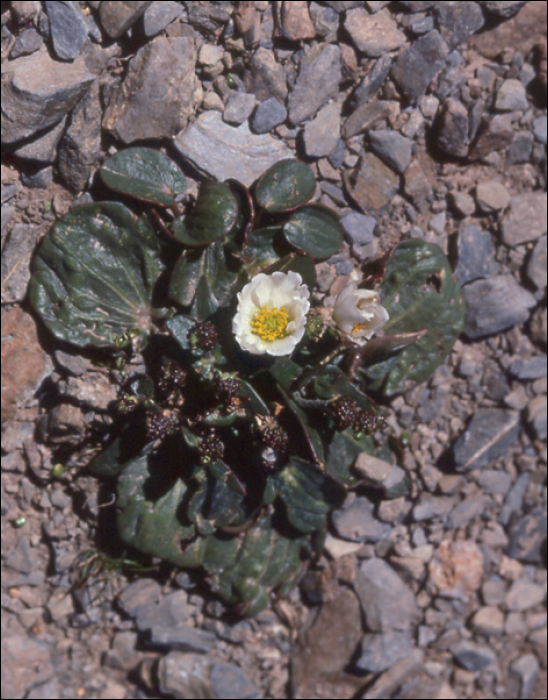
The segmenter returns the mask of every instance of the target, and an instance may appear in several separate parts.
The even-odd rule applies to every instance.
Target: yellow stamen
[[[254,316],[251,323],[252,332],[263,340],[272,341],[285,337],[287,335],[286,330],[288,322],[289,311],[285,307],[279,308],[275,307],[267,308],[264,304],[259,311]]]
[[[366,330],[366,324],[364,323],[356,323],[352,328],[352,334],[359,334],[361,331]]]

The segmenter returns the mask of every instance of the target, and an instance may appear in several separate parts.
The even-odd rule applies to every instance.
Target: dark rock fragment
[[[453,98],[448,98],[443,105],[438,122],[435,126],[436,132],[436,145],[445,153],[453,157],[467,157],[469,148],[469,122],[468,111],[464,105],[459,101]]]
[[[287,118],[287,109],[280,101],[273,97],[258,105],[250,121],[250,125],[253,132],[259,134],[263,134],[270,131],[280,124],[284,123]]]
[[[111,39],[116,39],[122,35],[127,29],[133,25],[152,3],[149,1],[134,1],[126,0],[124,1],[105,1],[101,2],[99,11],[102,27]]]
[[[332,44],[320,44],[312,48],[303,58],[296,82],[289,97],[289,120],[291,125],[295,126],[310,118],[325,104],[338,93],[339,85],[341,78],[340,51],[339,47]]]
[[[444,69],[449,49],[446,43],[437,30],[434,30],[412,43],[410,47],[400,52],[391,70],[391,76],[407,101],[414,102],[423,95],[432,81]]]
[[[508,448],[517,440],[520,429],[520,417],[518,412],[498,409],[478,409],[465,431],[456,441],[453,449],[456,471],[465,472],[486,466],[493,462],[499,457],[505,454]]]
[[[79,54],[87,38],[89,30],[86,20],[79,3],[70,1],[53,2],[46,0],[45,5],[50,25],[50,30],[54,51],[59,58],[65,60],[74,60]]]

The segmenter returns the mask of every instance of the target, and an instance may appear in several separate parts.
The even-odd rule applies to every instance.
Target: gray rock
[[[33,140],[16,149],[17,156],[26,160],[35,161],[41,163],[54,163],[57,157],[57,149],[65,128],[67,119],[65,116],[61,121]]]
[[[251,681],[241,668],[234,665],[217,663],[213,665],[210,673],[210,677],[212,688],[217,698],[226,698],[226,700],[244,700],[248,699],[261,698],[262,695],[257,688]]]
[[[486,502],[483,494],[478,492],[466,498],[455,506],[447,518],[447,527],[453,529],[464,527],[473,520],[481,516],[485,509]]]
[[[465,472],[483,467],[488,465],[504,454],[507,450],[518,438],[520,429],[520,418],[518,412],[498,409],[478,409],[464,433],[456,441],[453,449],[456,471]]]
[[[257,134],[264,134],[272,130],[277,126],[285,122],[288,114],[286,107],[277,99],[272,97],[259,104],[256,109],[250,121],[250,125],[253,132]]]
[[[326,0],[324,4],[335,10],[336,12],[341,13],[361,6],[364,4],[359,0],[352,0],[334,1],[330,1]]]
[[[521,686],[519,698],[529,698],[533,697],[533,693],[538,677],[540,666],[538,659],[534,654],[525,654],[512,662],[511,667],[512,672],[520,677]]]
[[[1,96],[2,100],[1,125],[1,133],[2,143],[13,143],[26,138],[57,123],[67,115],[86,91],[95,77],[87,69],[83,58],[79,57],[72,63],[64,63],[52,60],[45,49],[9,63],[2,76]]]
[[[429,181],[421,167],[419,161],[415,159],[406,170],[404,174],[404,189],[405,193],[415,206],[419,206],[433,195],[433,191]]]
[[[33,27],[25,30],[18,36],[10,53],[10,57],[12,60],[20,56],[32,54],[43,46],[43,38]]]
[[[334,153],[338,146],[340,137],[340,112],[339,107],[335,104],[330,103],[321,108],[316,117],[305,126],[304,133],[304,141],[306,153],[310,157],[320,158]]]
[[[545,592],[544,587],[525,578],[520,578],[513,582],[505,597],[505,604],[508,610],[515,612],[522,612],[541,604],[545,598]]]
[[[479,671],[488,666],[496,661],[496,655],[494,651],[490,646],[476,643],[468,640],[464,640],[451,647],[450,650],[456,662],[460,664],[466,670],[474,672]]]
[[[335,37],[339,26],[339,15],[333,8],[322,5],[316,2],[312,1],[309,8],[311,19],[315,29],[316,35],[321,38],[327,38],[331,36]]]
[[[333,526],[340,537],[353,542],[371,542],[375,543],[389,538],[392,529],[390,525],[381,522],[374,517],[374,504],[365,497],[349,498],[342,508],[335,510],[332,515]]]
[[[511,487],[512,479],[508,473],[497,469],[484,469],[476,476],[478,484],[484,492],[493,495],[500,494],[505,495]]]
[[[513,247],[531,241],[535,241],[547,232],[548,201],[546,192],[535,191],[527,192],[512,197],[510,211],[502,222],[502,239],[506,246]]]
[[[421,36],[431,31],[435,28],[434,18],[431,16],[426,16],[422,14],[417,15],[404,15],[402,19],[402,26],[414,35],[417,36]]]
[[[493,117],[489,115],[484,115],[481,120],[476,133],[474,142],[470,150],[469,155],[472,159],[483,159],[494,151],[498,151],[507,148],[511,143],[514,136],[514,129],[512,123],[512,119],[510,114],[500,114]]]
[[[122,35],[127,29],[133,25],[152,3],[151,1],[126,1],[122,2],[112,1],[105,1],[101,3],[99,10],[101,25],[111,39],[116,39]]]
[[[29,574],[38,567],[40,563],[37,557],[38,554],[34,548],[31,548],[28,536],[21,534],[17,539],[16,543],[6,557],[6,564],[9,568],[24,574]]]
[[[476,209],[474,200],[468,193],[462,192],[454,192],[449,195],[449,201],[459,215],[463,217],[473,215]]]
[[[409,165],[411,160],[413,143],[412,140],[401,135],[398,131],[388,130],[369,131],[368,137],[371,147],[374,153],[390,167],[398,173],[403,173]]]
[[[409,102],[413,102],[423,95],[432,81],[444,69],[449,48],[437,30],[433,30],[426,35],[413,42],[410,47],[401,51],[392,68],[391,74],[398,87],[404,96]]]
[[[342,130],[342,134],[344,138],[349,138],[361,132],[366,131],[373,127],[376,123],[389,116],[391,110],[389,101],[376,100],[364,104],[357,108],[345,121]]]
[[[448,98],[444,103],[442,108],[437,126],[436,141],[436,145],[445,153],[451,156],[458,157],[464,157],[468,154],[469,146],[469,120],[468,111],[462,103],[453,98]]]
[[[487,180],[479,183],[476,188],[476,199],[478,206],[483,213],[490,213],[499,212],[506,209],[509,205],[511,199],[507,189],[500,183],[495,180]]]
[[[539,294],[542,290],[546,290],[547,282],[546,257],[547,257],[546,248],[546,235],[544,235],[538,241],[528,257],[528,261],[525,271],[528,278],[538,289],[536,296],[540,298]]]
[[[32,253],[40,235],[40,230],[36,225],[16,223],[12,228],[2,251],[1,268],[2,294],[2,302],[22,302],[25,296],[30,278],[29,265]]]
[[[76,106],[73,111],[70,125],[62,139],[59,151],[59,171],[68,188],[73,192],[82,192],[92,172],[98,164],[101,154],[101,121],[102,111],[99,90],[99,81],[96,80],[86,95]]]
[[[319,44],[311,49],[303,57],[295,84],[289,97],[289,121],[292,126],[296,126],[314,115],[321,107],[338,94],[339,84],[341,80],[340,50],[338,46],[331,44]]]
[[[233,11],[233,6],[222,0],[221,1],[203,2],[192,2],[187,5],[188,11],[188,22],[194,27],[198,28],[203,34],[210,35],[218,34],[220,29],[229,21]]]
[[[21,178],[22,184],[26,187],[33,189],[46,189],[52,183],[53,177],[53,169],[51,165],[37,170],[33,170],[29,173],[22,173]]]
[[[54,354],[55,359],[57,364],[65,370],[74,376],[82,376],[91,366],[91,361],[87,358],[80,355],[72,355],[58,349]]]
[[[216,695],[213,690],[209,677],[211,663],[207,656],[200,654],[194,654],[172,651],[160,658],[158,665],[158,681],[161,692],[166,695],[179,698],[212,698]]]
[[[188,626],[183,626],[177,624],[164,627],[158,624],[151,628],[150,633],[150,645],[158,647],[194,653],[208,654],[215,647],[216,637],[213,633],[200,629]]]
[[[146,10],[144,14],[143,21],[144,32],[147,37],[152,37],[158,34],[168,27],[173,21],[180,17],[184,10],[183,5],[179,2],[169,0],[165,0],[161,2],[153,2]]]
[[[507,19],[518,13],[522,6],[526,5],[528,0],[484,0],[481,4],[488,12],[500,17]]]
[[[352,244],[357,245],[366,245],[372,242],[374,238],[374,231],[376,224],[376,219],[356,212],[352,212],[341,219],[341,223]]]
[[[88,35],[88,25],[79,3],[69,1],[53,2],[46,0],[45,5],[49,21],[53,47],[56,54],[62,60],[73,60],[79,55]]]
[[[349,106],[354,110],[368,102],[375,96],[382,86],[389,72],[393,61],[393,57],[389,55],[382,57],[375,61],[372,67],[364,77],[359,85],[354,91],[349,101]]]
[[[174,144],[181,155],[192,161],[195,166],[210,176],[220,181],[230,178],[236,178],[248,187],[269,167],[281,159],[293,157],[293,153],[280,141],[269,135],[253,135],[245,123],[236,128],[225,124],[220,113],[214,110],[203,114],[175,139]]]
[[[362,637],[360,655],[355,662],[356,667],[362,671],[376,673],[384,671],[392,667],[396,662],[408,658],[413,651],[414,645],[409,631],[397,631],[389,630],[383,633],[370,633],[366,634]]]
[[[508,150],[507,157],[507,161],[509,165],[529,162],[531,158],[534,142],[534,135],[529,131],[522,131],[520,132],[516,132]]]
[[[366,0],[365,4],[367,8],[373,13],[377,12],[385,7],[390,4],[390,0]]]
[[[373,632],[385,632],[390,630],[407,631],[417,622],[420,616],[419,610],[413,593],[389,564],[379,558],[365,560],[361,565],[355,586],[365,617],[368,629]]]
[[[521,81],[516,79],[508,79],[503,82],[498,91],[495,102],[495,107],[498,111],[505,112],[520,110],[526,110],[528,106],[526,91],[525,87]]]
[[[508,551],[508,556],[527,564],[541,564],[543,557],[543,548],[546,541],[547,531],[547,515],[546,506],[539,506],[526,515],[515,520],[509,527],[510,545]]]
[[[399,30],[397,25],[388,11],[382,10],[372,16],[364,8],[358,8],[347,13],[344,25],[354,44],[359,51],[370,57],[379,57],[402,46],[406,41],[405,34]]]
[[[548,367],[547,366],[547,359],[546,355],[541,355],[536,357],[532,357],[528,359],[519,358],[513,361],[509,369],[511,374],[521,380],[534,380],[544,378],[547,376]]]
[[[506,496],[503,506],[500,510],[498,518],[498,522],[504,526],[508,525],[514,515],[521,512],[523,507],[523,502],[529,481],[529,474],[526,472],[519,475]]]
[[[188,37],[174,37],[172,38],[161,38],[147,44],[139,50],[129,63],[127,73],[122,84],[116,89],[105,112],[103,126],[125,144],[142,139],[172,137],[185,127],[193,110],[196,55],[194,40]]]
[[[539,395],[530,401],[527,407],[527,417],[528,421],[531,425],[538,440],[546,440],[547,436],[547,399],[546,395]]]
[[[395,172],[384,164],[381,160],[371,153],[366,153],[360,161],[356,169],[352,173],[344,172],[346,189],[352,198],[364,213],[375,214],[384,209],[392,200],[399,190],[399,178]]]
[[[399,4],[404,6],[408,10],[413,13],[425,12],[427,10],[439,4],[438,2],[430,0],[399,0]]]
[[[483,25],[485,20],[480,6],[474,2],[463,1],[459,2],[441,2],[436,5],[435,10],[437,17],[439,30],[442,36],[451,50],[455,48],[479,30]]]
[[[239,92],[234,92],[229,95],[223,114],[224,121],[230,124],[240,125],[248,119],[256,105],[256,100],[255,95],[249,93]]]
[[[15,207],[8,205],[2,205],[1,210],[1,235],[3,239],[7,226],[10,222],[15,214]]]
[[[281,102],[285,102],[288,94],[286,75],[282,67],[277,61],[273,52],[263,47],[259,47],[254,54],[249,65],[250,84],[248,86],[248,92],[253,92],[259,101],[265,101],[271,97],[275,97]]]
[[[420,495],[419,499],[413,508],[413,519],[417,522],[423,522],[436,518],[444,520],[454,507],[454,499],[447,496],[433,496],[427,493]]]
[[[535,306],[537,302],[532,294],[519,285],[512,275],[498,275],[485,280],[477,280],[465,286],[463,291],[466,305],[466,316],[464,334],[470,339],[475,339],[498,333],[526,321],[529,317],[529,310]]]
[[[533,123],[533,130],[535,138],[542,144],[547,145],[548,140],[547,127],[547,123],[548,119],[546,115],[543,115],[536,118]]]

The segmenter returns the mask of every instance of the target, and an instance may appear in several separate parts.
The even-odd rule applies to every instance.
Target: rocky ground
[[[2,698],[541,698],[546,696],[546,393],[546,212],[546,2],[31,2],[2,2],[2,504]],[[447,252],[466,297],[467,317],[464,335],[431,381],[392,401],[387,427],[395,436],[409,435],[400,461],[414,482],[410,495],[377,504],[366,493],[352,494],[334,517],[323,557],[292,594],[252,620],[236,621],[186,573],[157,567],[150,573],[108,557],[113,508],[109,493],[77,463],[58,469],[56,446],[79,439],[96,406],[104,406],[112,391],[105,374],[81,357],[59,349],[28,312],[29,261],[37,242],[58,216],[91,197],[83,190],[107,154],[134,142],[164,148],[188,172],[191,192],[202,174],[251,182],[271,163],[294,154],[312,164],[320,183],[317,198],[340,212],[348,239],[340,253],[319,267],[322,291],[398,241],[413,235],[437,243]]]

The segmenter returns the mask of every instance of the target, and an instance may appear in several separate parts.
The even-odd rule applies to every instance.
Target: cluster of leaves
[[[334,212],[310,201],[316,191],[313,173],[306,164],[289,159],[272,166],[249,190],[235,180],[202,183],[194,205],[182,213],[179,201],[185,190],[185,178],[175,162],[152,149],[134,148],[119,152],[100,169],[103,182],[111,189],[140,202],[137,215],[123,203],[108,201],[76,207],[56,223],[37,251],[30,287],[30,302],[56,338],[81,347],[102,347],[119,371],[113,373],[120,394],[112,409],[114,421],[109,444],[90,466],[95,473],[117,478],[118,531],[123,544],[186,568],[200,568],[213,591],[248,616],[263,608],[273,587],[284,596],[300,576],[307,559],[321,548],[330,511],[342,504],[346,490],[360,483],[351,468],[359,452],[379,453],[372,438],[381,417],[368,392],[389,396],[427,378],[450,350],[463,325],[463,304],[444,254],[435,246],[412,240],[400,245],[382,267],[382,291],[390,316],[385,335],[348,351],[334,330],[313,323],[293,357],[265,358],[243,353],[230,332],[237,291],[258,272],[297,271],[311,290],[315,289],[315,263],[333,255],[342,245],[342,228]],[[143,365],[131,363],[137,353]]]

